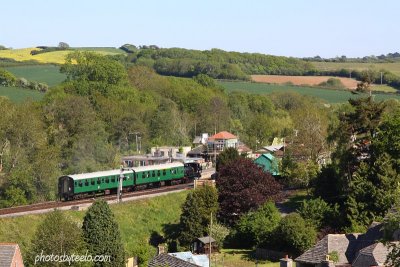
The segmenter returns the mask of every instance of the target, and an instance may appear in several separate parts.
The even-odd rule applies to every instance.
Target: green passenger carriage
[[[58,190],[60,200],[69,200],[97,194],[110,194],[117,192],[121,170],[117,169],[116,170],[102,171],[98,172],[69,175],[59,177]],[[160,186],[164,184],[168,185],[179,182],[187,182],[188,179],[185,175],[185,168],[183,163],[170,163],[166,164],[138,167],[134,167],[123,171],[123,190],[134,190],[138,188],[145,188],[149,186]]]

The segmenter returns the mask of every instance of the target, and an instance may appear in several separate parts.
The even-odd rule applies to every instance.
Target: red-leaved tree
[[[216,180],[216,184],[219,194],[218,200],[220,205],[219,216],[221,220],[229,224],[233,224],[242,214],[246,213],[252,209],[256,209],[267,200],[278,201],[281,197],[281,185],[273,178],[271,174],[265,172],[250,160],[243,158],[238,158],[230,162],[222,167]]]

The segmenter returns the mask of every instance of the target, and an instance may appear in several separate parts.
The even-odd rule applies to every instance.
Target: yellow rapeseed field
[[[72,52],[71,50],[49,52],[35,55],[31,55],[30,52],[33,50],[41,50],[37,48],[24,48],[22,49],[0,50],[0,58],[8,58],[13,59],[17,61],[25,61],[34,60],[41,63],[47,63],[64,64],[66,55]],[[116,53],[102,51],[92,51],[104,55],[111,55]]]

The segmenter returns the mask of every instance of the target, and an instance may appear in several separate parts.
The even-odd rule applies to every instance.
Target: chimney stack
[[[159,246],[158,244],[157,251],[157,255],[164,254],[165,253],[165,249],[164,245],[160,244]]]
[[[288,257],[288,255],[285,255],[285,257],[281,259],[280,260],[280,267],[292,267],[293,265],[293,260]]]

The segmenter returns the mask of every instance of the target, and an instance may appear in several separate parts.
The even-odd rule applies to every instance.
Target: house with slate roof
[[[199,267],[199,266],[195,264],[173,256],[168,254],[159,254],[150,261],[148,265],[150,267]]]
[[[23,259],[21,253],[20,249],[18,245],[19,244],[11,243],[0,243],[0,267],[24,267]]]
[[[295,259],[296,265],[298,267],[321,267],[325,266],[334,267],[344,267],[357,266],[355,267],[383,266],[390,249],[378,241],[383,238],[383,224],[379,223],[373,223],[365,234],[329,234],[322,239],[314,246]],[[329,255],[335,252],[338,256],[338,261],[336,262],[329,260]]]

